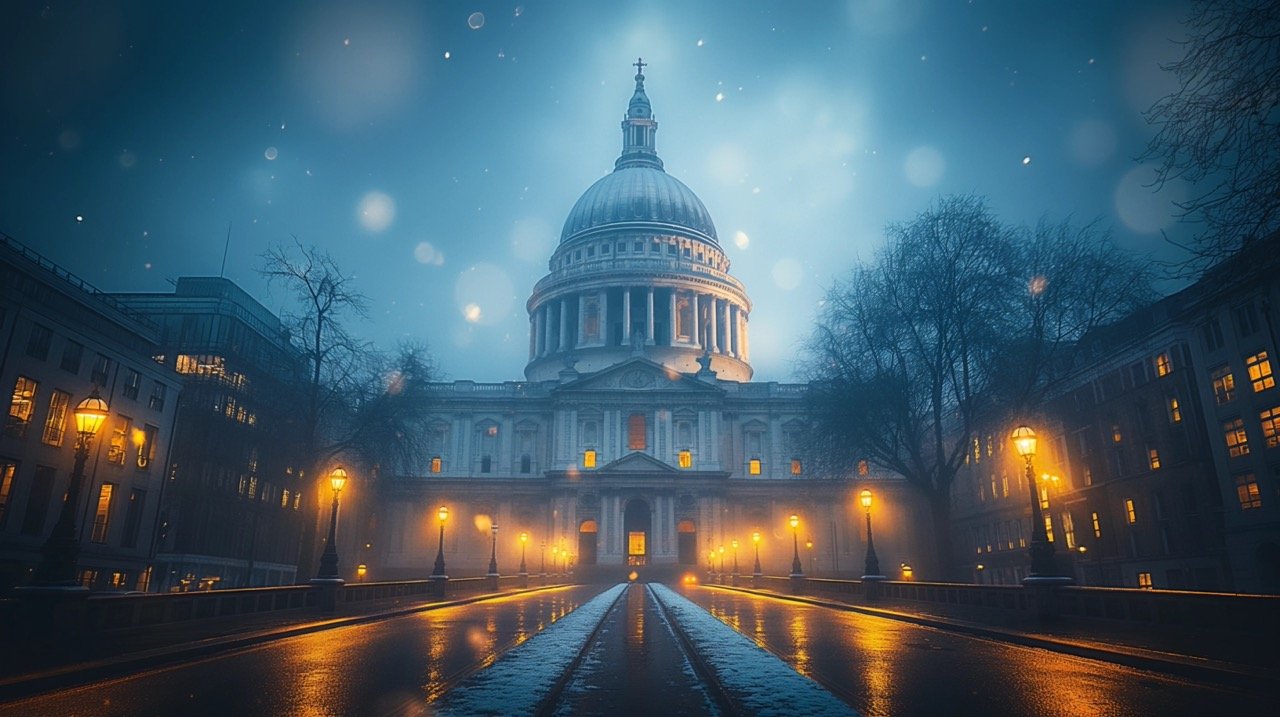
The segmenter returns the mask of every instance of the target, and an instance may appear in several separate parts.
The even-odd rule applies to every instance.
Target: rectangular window
[[[1262,508],[1261,494],[1259,485],[1254,474],[1247,473],[1236,476],[1235,481],[1238,500],[1242,511]]]
[[[153,382],[153,388],[148,403],[148,407],[154,410],[162,412],[164,409],[167,391],[167,386],[159,381]]]
[[[1237,418],[1223,422],[1222,426],[1225,443],[1230,457],[1241,457],[1249,454],[1248,439],[1242,419]]]
[[[430,473],[437,474],[442,471],[442,458],[439,456],[432,456],[430,463]]]
[[[1131,525],[1136,524],[1136,510],[1134,502],[1132,499],[1124,499],[1124,506],[1127,523]]]
[[[681,450],[678,454],[678,466],[682,469],[687,469],[692,467],[692,462],[691,451],[687,450]]]
[[[1001,478],[1001,482],[1002,496],[1007,498],[1009,494],[1009,482],[1007,474],[1002,474]]]
[[[1234,378],[1227,365],[1223,365],[1214,369],[1210,375],[1214,392],[1216,403],[1220,405],[1231,401],[1234,397]]]
[[[33,324],[30,331],[26,348],[27,355],[42,361],[47,360],[52,337],[52,331],[48,328],[38,324]]]
[[[36,466],[20,531],[22,535],[33,536],[42,535],[54,486],[55,469],[48,466]]]
[[[583,450],[582,459],[583,468],[595,468],[597,463],[597,454],[595,450],[591,449]]]
[[[51,393],[49,407],[42,436],[42,443],[53,446],[61,446],[65,432],[67,421],[67,415],[70,399],[70,394],[56,389]]]
[[[1262,351],[1246,358],[1246,369],[1254,392],[1260,392],[1275,386],[1275,381],[1267,352]]]
[[[6,519],[14,477],[16,472],[17,463],[9,460],[0,460],[0,529],[4,526]]]
[[[1234,314],[1237,331],[1240,337],[1245,337],[1250,335],[1257,331],[1260,323],[1253,303],[1249,302],[1234,309]]]
[[[600,303],[598,297],[594,296],[588,296],[583,298],[583,334],[584,340],[593,341],[597,340],[601,337],[600,326],[601,322],[600,311]]]
[[[490,455],[485,455],[481,457],[480,473],[490,473],[492,469],[492,459]]]
[[[797,458],[792,458],[790,464],[790,469],[791,475],[795,475],[797,476],[802,474],[802,461]]]
[[[280,506],[283,510],[288,508],[291,496],[291,491],[285,487],[281,492],[281,497]]]
[[[91,370],[91,381],[99,387],[103,387],[107,384],[111,361],[108,357],[98,353]]]
[[[130,493],[129,500],[126,511],[122,542],[122,547],[129,548],[136,547],[138,534],[143,511],[145,507],[146,490],[134,489]]]
[[[6,434],[16,438],[24,438],[33,413],[38,386],[38,382],[20,375],[16,380],[11,400],[11,404],[6,425]]]
[[[646,435],[647,425],[645,414],[641,413],[631,413],[628,418],[628,449],[634,451],[644,451],[647,447],[647,440]]]
[[[111,483],[103,483],[100,489],[91,534],[91,541],[95,543],[105,543],[107,535],[112,499],[115,485]]]
[[[1260,412],[1259,416],[1260,420],[1266,447],[1273,448],[1280,446],[1280,406],[1276,406]]]
[[[1207,351],[1213,351],[1222,347],[1224,343],[1222,331],[1219,322],[1215,319],[1211,319],[1201,327],[1202,338]]]
[[[1148,590],[1153,589],[1152,577],[1150,572],[1139,572],[1137,575],[1138,588]]]
[[[1072,517],[1069,512],[1063,512],[1061,515],[1065,544],[1067,549],[1071,550],[1075,549],[1076,545],[1074,530],[1074,525]]]
[[[155,447],[158,430],[157,426],[145,425],[141,437],[142,439],[138,447],[138,452],[136,464],[139,469],[147,469],[154,458]]]
[[[78,374],[81,366],[84,350],[84,346],[74,341],[69,340],[65,343],[60,363],[61,369],[73,374]]]
[[[520,461],[520,472],[523,474],[531,473],[532,461],[530,454],[522,454]]]
[[[140,372],[132,369],[128,369],[122,390],[122,394],[125,398],[136,401],[139,394],[142,377]]]
[[[689,296],[679,292],[674,299],[676,303],[676,336],[677,340],[688,342],[693,340],[694,308]]]
[[[107,455],[107,460],[118,465],[124,465],[128,439],[131,429],[131,421],[129,417],[121,416],[112,430]]]
[[[867,476],[869,473],[869,460],[863,459],[858,461],[857,466],[857,472],[859,476]]]
[[[1157,449],[1152,447],[1147,448],[1149,467],[1153,470],[1159,469],[1161,466],[1160,457]]]
[[[1169,421],[1172,423],[1180,423],[1182,419],[1182,415],[1180,405],[1178,399],[1175,397],[1169,397],[1167,402]]]
[[[1054,533],[1051,515],[1045,514],[1043,518],[1047,541],[1053,544],[1054,540]]]
[[[748,473],[751,475],[760,475],[762,466],[761,460],[757,458],[753,458],[748,461]]]
[[[1172,372],[1172,364],[1170,355],[1167,351],[1155,356],[1155,364],[1157,375],[1162,378]]]
[[[1096,512],[1092,512],[1091,515],[1092,528],[1095,536],[1095,538],[1101,538],[1101,528],[1099,514]]]

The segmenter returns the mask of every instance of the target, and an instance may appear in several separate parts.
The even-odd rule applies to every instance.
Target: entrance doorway
[[[640,499],[632,499],[626,504],[623,523],[626,544],[627,560],[627,565],[647,565],[648,549],[650,535],[651,512],[648,503]]]
[[[594,565],[597,561],[597,545],[598,529],[596,521],[588,519],[583,521],[579,527],[578,544],[578,565]]]
[[[696,526],[692,520],[681,520],[678,524],[678,560],[681,565],[697,565],[697,539]]]

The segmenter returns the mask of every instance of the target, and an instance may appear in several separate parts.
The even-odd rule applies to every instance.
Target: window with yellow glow
[[[754,458],[749,460],[748,465],[748,473],[751,475],[761,475],[761,460]]]
[[[687,450],[683,450],[678,453],[678,467],[684,469],[692,468],[692,460],[691,451]]]
[[[1101,538],[1101,528],[1099,515],[1096,511],[1091,513],[1092,526],[1095,538]]]
[[[793,458],[790,462],[790,471],[791,475],[802,475],[802,461],[797,458]]]
[[[20,376],[16,380],[11,399],[8,420],[6,426],[6,434],[16,438],[23,438],[33,413],[38,383],[26,377]]]
[[[1274,448],[1280,446],[1280,406],[1277,406],[1261,411],[1259,415],[1265,443],[1268,448]]]
[[[1152,577],[1150,572],[1139,572],[1137,575],[1138,588],[1142,589],[1146,589],[1148,590],[1153,589]]]
[[[1246,358],[1246,369],[1254,392],[1260,392],[1275,386],[1275,381],[1267,352],[1263,351]]]
[[[1163,377],[1171,373],[1172,369],[1170,354],[1166,352],[1160,354],[1155,357],[1155,364],[1158,377]]]
[[[1170,397],[1168,400],[1168,412],[1170,423],[1179,423],[1182,419],[1182,415],[1179,402],[1176,397]]]
[[[595,468],[597,458],[596,451],[592,449],[583,450],[582,462],[584,468]]]
[[[1237,495],[1241,510],[1246,511],[1256,509],[1260,509],[1262,505],[1260,488],[1254,474],[1248,473],[1236,476],[1235,482]]]
[[[1148,448],[1148,457],[1149,467],[1154,470],[1161,468],[1161,463],[1158,449],[1154,448]]]
[[[1111,428],[1112,434],[1112,439],[1114,443],[1122,443],[1123,437],[1119,424],[1113,424]]]
[[[1235,391],[1234,378],[1228,366],[1224,365],[1214,369],[1210,375],[1216,403],[1220,405],[1233,400]]]
[[[95,543],[104,543],[106,539],[113,493],[115,485],[111,483],[103,483],[100,489],[94,520],[91,532],[91,541]]]
[[[437,474],[442,471],[442,458],[439,456],[432,456],[430,463],[430,473]]]
[[[0,461],[0,526],[4,525],[11,493],[14,475],[15,475],[17,464],[11,461]]]
[[[1225,443],[1230,457],[1241,457],[1249,454],[1249,449],[1247,435],[1242,419],[1237,418],[1223,422],[1222,426]]]
[[[640,556],[646,554],[646,537],[644,531],[632,531],[628,533],[628,556]]]
[[[154,457],[158,427],[147,424],[141,432],[141,441],[138,442],[138,451],[136,464],[139,469],[148,469]]]
[[[632,413],[628,418],[628,449],[634,451],[644,451],[647,447],[647,440],[646,435],[647,423],[644,413]]]
[[[1124,504],[1126,519],[1129,524],[1136,524],[1136,510],[1134,502],[1132,499],[1125,499]]]
[[[1074,523],[1070,512],[1062,512],[1061,517],[1066,548],[1070,550],[1075,549],[1076,545],[1074,529]]]
[[[112,430],[107,453],[107,461],[120,465],[124,464],[128,438],[131,431],[131,421],[129,417],[121,416]]]
[[[53,446],[61,446],[67,422],[67,413],[70,401],[70,394],[59,390],[54,390],[51,394],[50,401],[42,437],[42,443]]]
[[[1054,537],[1052,519],[1050,515],[1044,515],[1043,517],[1047,540],[1051,543],[1054,542]]]

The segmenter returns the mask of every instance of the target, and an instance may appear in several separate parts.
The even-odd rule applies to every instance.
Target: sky
[[[858,262],[873,260],[887,223],[909,220],[943,194],[983,194],[998,217],[1015,224],[1070,218],[1111,228],[1117,244],[1152,260],[1173,256],[1165,237],[1189,237],[1173,203],[1188,193],[1179,183],[1152,188],[1153,168],[1137,161],[1154,131],[1142,113],[1177,84],[1160,66],[1179,57],[1185,2],[1035,2],[850,0],[845,2],[527,2],[6,3],[0,35],[0,230],[104,291],[167,291],[177,277],[224,274],[278,313],[290,298],[259,275],[267,248],[297,240],[329,252],[369,299],[369,316],[352,330],[386,349],[405,339],[428,344],[446,379],[519,380],[528,357],[528,293],[544,274],[565,217],[580,193],[611,169],[621,147],[620,124],[634,86],[632,63],[642,55],[665,168],[699,194],[754,305],[750,328],[755,381],[798,380],[796,361],[825,291]]]

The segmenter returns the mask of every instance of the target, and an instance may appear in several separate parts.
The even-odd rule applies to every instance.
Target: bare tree
[[[1180,88],[1157,102],[1147,113],[1148,120],[1160,128],[1141,158],[1159,161],[1158,183],[1180,178],[1199,185],[1194,196],[1180,205],[1185,219],[1204,224],[1204,228],[1187,247],[1192,256],[1183,269],[1200,271],[1241,249],[1244,245],[1280,230],[1280,14],[1272,0],[1196,0],[1185,24],[1190,32],[1182,59],[1164,68],[1177,76]]]
[[[1016,417],[1034,408],[1070,370],[1076,340],[1088,330],[1118,318],[1147,297],[1147,280],[1135,261],[1119,253],[1096,228],[1042,222],[1033,229],[1012,229],[997,221],[980,197],[947,197],[909,222],[888,227],[887,244],[872,263],[858,268],[830,291],[809,347],[811,436],[821,471],[846,475],[863,459],[903,476],[929,499],[940,570],[950,571],[950,487],[963,462],[977,422],[997,413]]]

